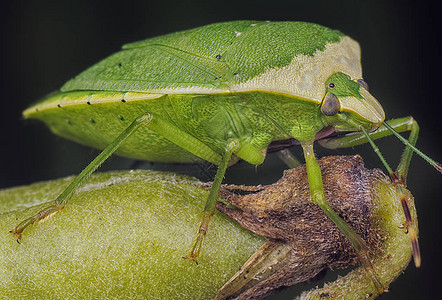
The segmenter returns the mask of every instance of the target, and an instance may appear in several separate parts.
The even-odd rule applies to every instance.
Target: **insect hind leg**
[[[148,112],[137,117],[118,137],[105,148],[102,151],[93,161],[86,166],[83,170],[56,199],[54,204],[41,210],[33,216],[25,220],[18,225],[10,232],[16,236],[17,242],[20,242],[24,230],[29,226],[37,222],[47,218],[62,210],[66,205],[69,200],[74,194],[82,183],[111,155],[115,152],[124,141],[141,125],[149,125],[152,119],[152,115]]]

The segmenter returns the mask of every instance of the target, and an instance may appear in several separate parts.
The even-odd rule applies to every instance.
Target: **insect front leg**
[[[25,220],[18,225],[11,231],[16,237],[18,242],[20,241],[22,233],[25,229],[27,227],[56,213],[64,208],[69,200],[77,190],[82,183],[111,155],[115,152],[124,141],[141,125],[149,125],[152,119],[152,115],[148,113],[139,116],[110,144],[80,173],[56,199],[54,204],[41,210],[33,216]]]
[[[302,164],[291,152],[289,149],[283,149],[277,152],[277,156],[291,169],[292,169],[296,168]]]
[[[406,179],[412,155],[415,152],[440,171],[440,165],[419,150],[415,148],[419,131],[418,123],[411,117],[405,117],[388,121],[375,131],[368,133],[362,128],[362,133],[354,134],[334,139],[327,139],[319,143],[326,148],[335,148],[350,147],[369,142],[379,157],[385,167],[389,173],[392,180],[395,184],[399,194],[405,217],[404,227],[409,234],[413,250],[413,256],[416,267],[420,267],[421,259],[417,231],[417,227],[412,217],[408,205],[409,197],[402,188],[406,187]],[[382,155],[378,147],[374,144],[374,140],[389,135],[395,135],[406,145],[397,169],[393,172],[389,165]],[[410,131],[408,141],[397,133],[405,131]]]
[[[305,159],[310,192],[312,198],[324,212],[335,224],[343,233],[348,239],[354,248],[362,264],[370,275],[373,281],[373,282],[380,294],[382,294],[385,290],[383,286],[379,281],[376,276],[369,258],[369,250],[364,240],[343,220],[339,216],[327,202],[325,198],[322,180],[322,176],[320,167],[315,157],[313,149],[313,141],[311,142],[302,144]]]
[[[375,131],[368,133],[370,139],[375,140],[387,136],[394,135],[404,143],[406,147],[402,156],[402,158],[395,173],[400,180],[405,184],[405,182],[408,168],[413,151],[420,156],[440,172],[442,172],[442,166],[415,147],[418,138],[419,128],[417,121],[412,117],[405,117],[403,118],[393,119],[385,122]],[[319,141],[320,145],[326,148],[331,149],[351,147],[369,142],[369,140],[364,133],[356,133],[337,138],[329,138]],[[398,133],[410,131],[410,135],[408,140],[398,134]]]

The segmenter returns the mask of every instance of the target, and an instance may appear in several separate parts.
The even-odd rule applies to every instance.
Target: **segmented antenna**
[[[420,267],[421,263],[421,259],[420,250],[419,246],[417,233],[413,224],[412,216],[411,216],[407,201],[407,198],[401,186],[401,185],[405,184],[400,180],[399,180],[383,156],[379,149],[371,138],[366,130],[361,126],[361,130],[365,136],[372,147],[374,151],[378,156],[389,174],[398,192],[406,220],[404,226],[408,233],[410,238],[415,266]],[[405,141],[404,144],[412,149],[417,153],[415,150],[419,151],[419,155],[429,162],[431,161],[435,163],[435,161],[431,159],[416,148],[408,142],[408,141],[398,134],[402,138],[401,141]],[[388,125],[384,124],[388,129],[394,133],[395,131]]]
[[[384,122],[383,125],[384,126],[394,135],[406,146],[412,149],[416,154],[420,156],[431,165],[437,169],[441,174],[442,172],[442,165],[429,157],[421,151],[418,149],[406,139],[403,137],[386,122]],[[367,136],[365,132],[363,133]],[[367,137],[369,141],[371,140]]]

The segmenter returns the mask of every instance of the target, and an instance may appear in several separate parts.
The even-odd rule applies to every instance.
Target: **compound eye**
[[[325,97],[324,98],[323,103],[321,109],[322,113],[327,116],[333,116],[337,114],[339,112],[340,108],[340,103],[338,98],[332,93],[327,93]]]
[[[357,82],[357,83],[363,87],[368,91],[369,91],[369,87],[367,83],[367,82],[362,79],[358,79]]]

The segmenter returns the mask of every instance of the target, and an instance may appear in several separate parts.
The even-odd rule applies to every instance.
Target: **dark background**
[[[438,2],[412,1],[235,1],[231,2],[202,0],[189,2],[183,1],[49,1],[34,0],[30,1],[11,1],[1,4],[1,96],[0,189],[79,173],[85,165],[97,155],[97,151],[76,144],[51,134],[42,123],[22,120],[21,111],[34,102],[58,88],[71,77],[119,49],[122,44],[154,36],[216,22],[240,19],[311,21],[339,30],[358,40],[361,46],[364,76],[376,98],[381,102],[388,118],[412,115],[419,121],[421,130],[418,147],[437,160],[442,161],[439,145],[441,125],[440,120],[440,25]],[[414,157],[409,174],[409,188],[415,196],[419,217],[422,266],[419,270],[411,264],[405,272],[391,287],[392,292],[381,298],[386,299],[428,299],[437,295],[440,282],[441,255],[439,250],[441,239],[441,176],[420,158]],[[282,164],[271,155],[264,165],[256,167],[241,163],[229,170],[227,181],[238,183],[270,183],[281,176]],[[383,168],[368,144],[350,150],[328,151],[317,146],[318,156],[359,152],[364,158],[367,166]],[[403,145],[393,137],[377,142],[393,168],[398,162]],[[135,163],[131,160],[113,157],[100,170],[132,168]],[[192,175],[201,174],[197,166],[181,166],[172,170],[187,171]],[[294,295],[286,292],[279,296],[290,300]],[[293,152],[299,156],[302,150],[295,148]],[[157,168],[168,168],[161,165],[153,165]]]

